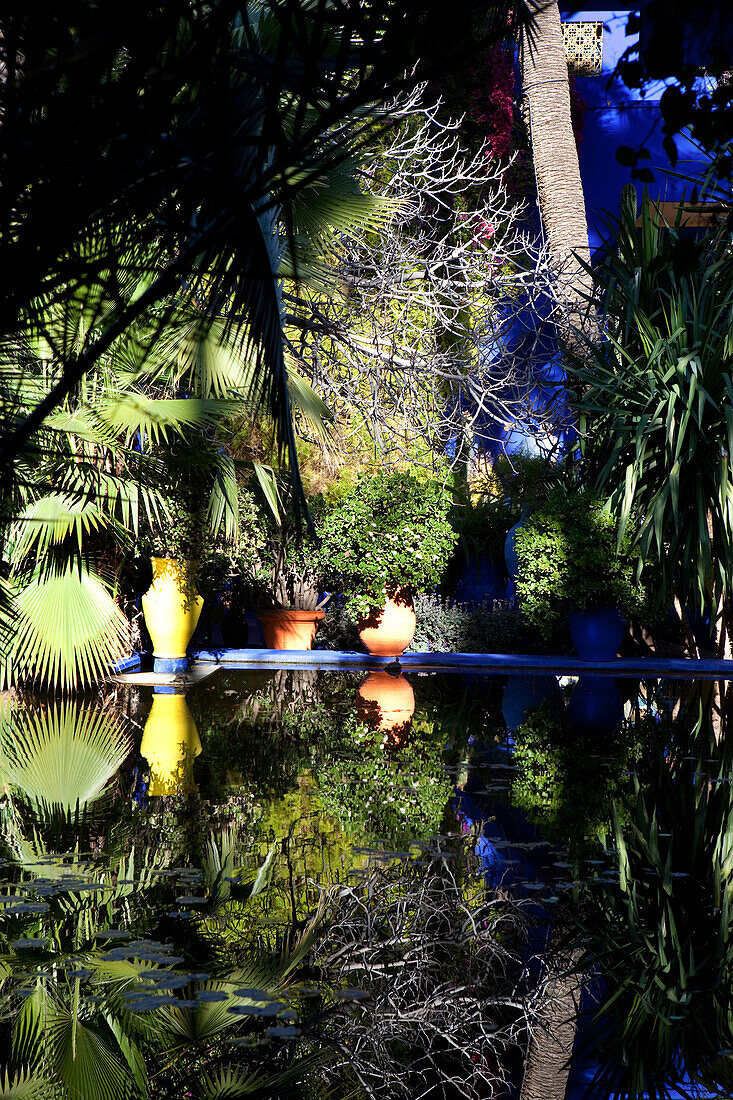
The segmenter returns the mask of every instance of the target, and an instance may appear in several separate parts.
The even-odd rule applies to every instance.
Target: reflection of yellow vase
[[[147,760],[150,770],[150,781],[149,794],[154,795],[171,795],[177,793],[186,793],[194,790],[193,763],[202,748],[196,725],[189,708],[184,694],[163,694],[155,692],[153,696],[152,706],[144,730],[140,752]]]
[[[195,581],[196,563],[155,557],[151,559],[154,581],[142,598],[145,621],[154,646],[154,672],[173,673],[187,671],[186,650],[196,627],[204,601],[196,590]]]

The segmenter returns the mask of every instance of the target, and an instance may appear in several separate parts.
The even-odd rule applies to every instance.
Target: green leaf
[[[63,702],[41,710],[37,708],[12,710],[0,727],[0,768],[5,782],[28,802],[45,811],[56,806],[69,813],[98,799],[129,753],[132,742],[112,713],[93,707],[81,708],[73,702]]]
[[[84,567],[77,569],[71,564],[62,571],[51,570],[35,576],[17,592],[15,600],[18,616],[17,628],[8,660],[15,676],[25,679],[35,679],[67,689],[102,679],[107,675],[111,664],[126,651],[128,632],[127,622],[100,578]]]

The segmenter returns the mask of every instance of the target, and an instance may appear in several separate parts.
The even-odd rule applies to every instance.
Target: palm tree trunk
[[[551,976],[544,990],[544,1002],[530,1042],[520,1096],[520,1100],[564,1100],[570,1068],[570,1063],[577,1027],[578,1002],[580,991],[580,978],[573,970],[579,956],[579,952],[574,952],[570,960],[570,970],[557,972]]]
[[[548,246],[557,296],[567,312],[571,325],[581,325],[587,306],[584,296],[591,290],[591,278],[580,262],[590,263],[586,214],[576,145],[571,121],[568,67],[557,1],[529,0],[529,7],[533,15],[533,26],[522,33],[522,91],[530,133],[540,212]]]

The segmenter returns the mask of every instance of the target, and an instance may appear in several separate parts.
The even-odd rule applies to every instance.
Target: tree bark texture
[[[586,213],[576,145],[571,121],[568,67],[557,1],[531,0],[529,5],[534,17],[534,28],[522,32],[522,86],[524,105],[530,133],[540,212],[554,271],[558,298],[570,312],[572,322],[577,324],[577,316],[587,310],[586,294],[590,293],[592,280],[579,261],[590,262]]]
[[[529,1046],[520,1096],[520,1100],[564,1100],[570,1068],[570,1063],[577,1027],[577,1018],[581,984],[578,974],[571,972],[558,971],[550,976],[544,994],[545,1000]],[[571,968],[577,962],[578,952],[574,952],[570,961]]]

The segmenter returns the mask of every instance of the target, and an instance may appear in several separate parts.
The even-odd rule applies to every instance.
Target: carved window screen
[[[603,22],[563,22],[562,28],[568,65],[571,74],[578,76],[587,76],[601,73],[602,63]]]

